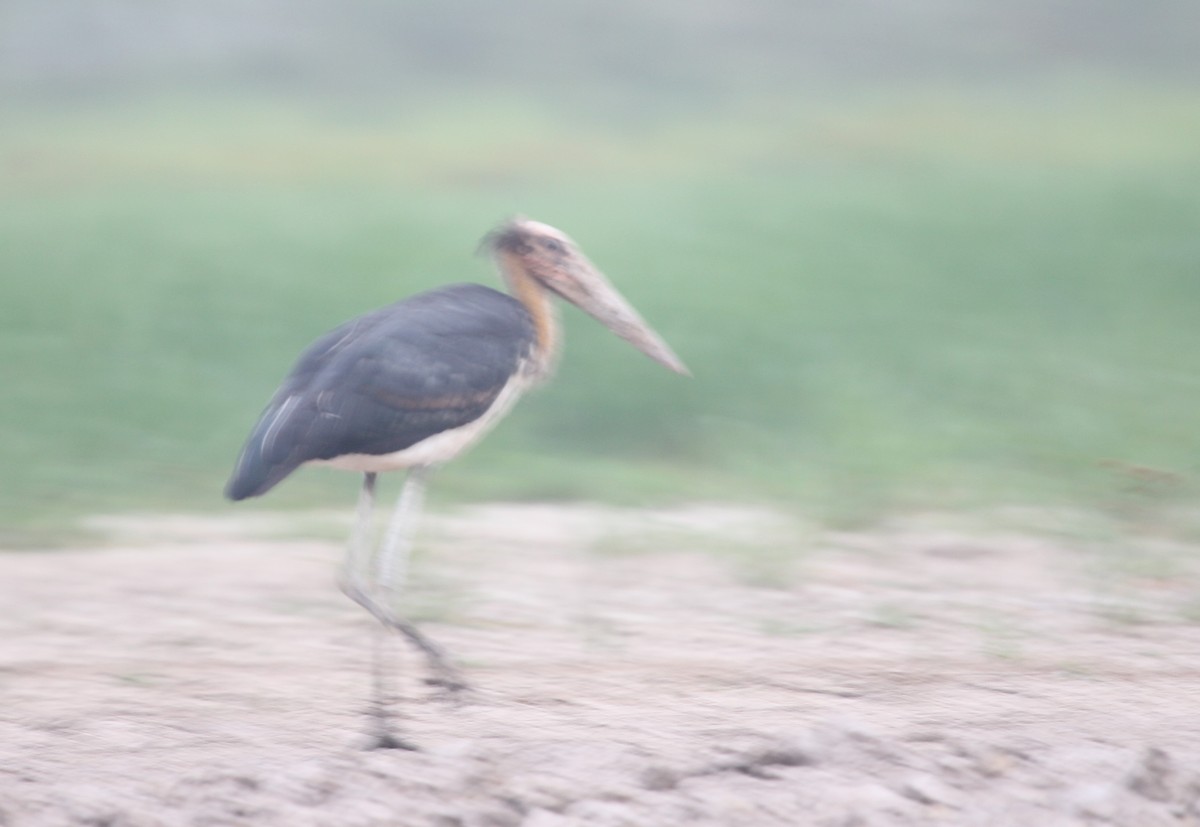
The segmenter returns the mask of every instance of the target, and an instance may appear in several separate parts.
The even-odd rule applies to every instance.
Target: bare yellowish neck
[[[528,311],[533,322],[536,336],[535,373],[540,377],[546,377],[554,367],[560,343],[560,328],[557,310],[549,293],[527,271],[518,257],[510,253],[501,251],[496,258],[498,266],[511,293]]]

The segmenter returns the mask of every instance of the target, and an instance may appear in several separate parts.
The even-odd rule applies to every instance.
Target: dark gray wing
[[[349,321],[314,342],[303,354],[261,415],[247,441],[224,493],[234,501],[265,493],[304,462],[353,454],[382,455],[405,449],[433,435],[472,422],[489,408],[534,345],[535,333],[527,310],[514,298],[482,285],[458,284],[426,292]]]

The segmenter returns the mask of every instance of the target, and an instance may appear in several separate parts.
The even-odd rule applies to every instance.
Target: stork
[[[430,681],[452,690],[466,686],[439,647],[401,614],[397,599],[403,585],[428,471],[462,454],[502,418],[522,393],[551,377],[562,344],[556,296],[577,306],[652,359],[680,375],[689,373],[681,360],[564,233],[544,223],[517,217],[487,234],[481,246],[490,252],[511,295],[477,284],[455,284],[427,291],[352,319],[317,339],[303,352],[254,425],[224,492],[234,502],[266,493],[302,465],[323,465],[363,473],[356,518],[340,577],[341,590],[379,621],[373,658],[375,747],[410,747],[390,731],[384,657],[387,628],[400,632],[426,657],[435,677]],[[377,473],[404,469],[408,472],[381,545],[371,554],[369,540]]]

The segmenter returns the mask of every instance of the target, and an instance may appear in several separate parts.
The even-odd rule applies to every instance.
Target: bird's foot
[[[423,681],[426,685],[438,690],[439,696],[447,700],[460,701],[472,690],[472,686],[464,680],[457,671],[451,669],[442,675],[428,677]]]
[[[382,730],[369,736],[369,740],[364,749],[368,751],[391,749],[410,751],[420,751],[418,747],[404,740],[388,730]]]
[[[438,688],[451,697],[459,697],[459,693],[469,689],[469,685],[447,657],[440,647],[422,633],[414,624],[383,605],[350,577],[345,577],[339,583],[341,590],[385,626],[400,633],[425,656],[433,675],[425,679],[426,684]]]

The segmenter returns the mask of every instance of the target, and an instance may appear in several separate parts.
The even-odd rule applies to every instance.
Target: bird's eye
[[[565,247],[559,240],[551,238],[543,239],[543,246],[552,252],[559,253],[565,252]]]

